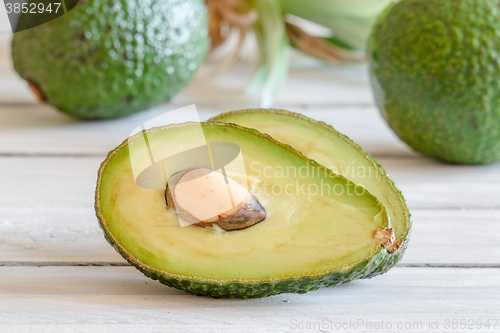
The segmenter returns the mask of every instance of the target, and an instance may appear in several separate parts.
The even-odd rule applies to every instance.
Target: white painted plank
[[[11,57],[11,50],[10,45],[12,37],[12,32],[5,13],[5,8],[2,4],[0,7],[0,103],[16,104],[21,103],[36,103],[36,99],[27,85],[18,75],[13,68]],[[0,111],[2,111],[2,106],[0,106]]]
[[[5,22],[1,19],[2,13],[0,12],[0,69],[0,73],[4,73],[5,70],[12,67],[11,63],[10,48],[10,44],[12,36],[12,33],[7,31],[10,30],[10,25],[5,26]],[[0,7],[0,11],[2,10],[2,7]]]
[[[500,163],[485,165],[454,165],[442,163],[428,158],[417,158],[404,159],[388,158],[379,158],[378,160],[388,173],[390,177],[403,192],[410,208],[499,208],[500,204]]]
[[[102,158],[96,157],[61,158],[39,157],[2,157],[0,161],[0,175],[2,179],[2,187],[0,193],[0,261],[115,261],[121,258],[104,242],[93,212],[93,202],[96,173]],[[405,263],[476,263],[497,264],[500,257],[500,246],[496,237],[500,231],[498,199],[500,184],[499,164],[485,167],[451,166],[424,159],[380,159],[407,198],[415,220],[412,238]],[[416,209],[420,207],[434,208],[458,207],[470,209]],[[489,207],[497,209],[476,209]]]
[[[7,106],[0,106],[0,154],[98,154],[103,155],[123,141],[128,136],[132,130],[142,123],[156,116],[183,106],[179,104],[166,104],[152,110],[127,117],[113,120],[94,122],[86,122],[78,121],[55,111],[50,107],[41,105]],[[324,121],[329,124],[361,145],[364,150],[375,156],[415,156],[417,155],[401,142],[389,128],[375,107],[333,107],[301,107],[287,108],[291,111],[299,112],[314,119]],[[198,104],[197,107],[202,121],[223,112],[249,107],[251,105],[224,104],[220,105]]]
[[[16,73],[9,69],[0,70],[0,104],[0,113],[3,108],[3,104],[23,104],[27,103],[32,104],[37,103],[36,99],[26,83],[21,80]]]
[[[5,35],[9,36],[13,33],[12,32],[8,18],[7,13],[6,7],[1,5],[0,10],[0,36]],[[0,39],[0,48],[3,46]]]
[[[429,322],[439,321],[439,329],[435,332],[445,332],[445,320],[463,319],[486,320],[498,319],[500,284],[500,269],[406,268],[397,268],[384,275],[370,280],[358,281],[335,288],[325,288],[303,295],[286,294],[263,299],[241,300],[228,300],[199,297],[161,285],[148,279],[131,267],[1,267],[0,272],[0,323],[4,325],[13,324],[35,325],[40,324],[64,324],[78,325],[78,331],[84,331],[87,324],[102,324],[113,325],[122,324],[174,326],[184,332],[192,330],[191,325],[203,332],[212,332],[229,326],[233,332],[255,331],[257,327],[269,330],[292,330],[308,323],[326,323],[325,332],[340,331],[334,325],[352,322],[361,323],[355,327],[347,327],[346,331],[376,331],[367,325],[386,323],[386,331],[396,332],[407,331],[429,331]],[[403,323],[403,329],[397,329],[397,323]],[[395,326],[387,330],[387,322]],[[405,329],[404,324],[416,326]]]
[[[414,209],[412,213],[414,221],[408,248],[402,260],[402,264],[454,264],[459,265],[482,264],[500,265],[500,244],[498,236],[500,232],[500,210],[442,210],[432,209],[428,210]]]
[[[0,177],[2,181],[2,186],[0,192],[0,207],[20,208],[27,207],[60,207],[71,208],[92,207],[93,199],[98,167],[104,158],[69,158],[31,157],[27,158],[3,157],[0,160]]]
[[[91,206],[83,208],[72,207],[64,208],[0,208],[0,261],[6,262],[90,262],[94,263],[113,262],[126,263],[120,255],[107,243],[99,226],[93,208]]]
[[[370,105],[374,103],[368,80],[366,66],[339,68],[330,67],[311,60],[305,60],[292,63],[286,84],[275,100],[277,105]],[[173,102],[177,104],[210,103],[214,104],[229,103],[258,106],[260,102],[259,94],[246,95],[244,90],[252,74],[251,70],[254,66],[246,61],[239,66],[218,75],[212,79],[198,79],[194,81],[183,91],[177,96],[173,98]],[[0,65],[0,103],[36,103],[36,99],[25,83],[12,68],[10,57],[5,50],[1,50],[0,60],[8,59],[7,63]],[[212,66],[206,65],[209,69]]]
[[[105,155],[129,136],[132,131],[142,123],[154,117],[183,106],[166,104],[162,107],[142,113],[119,119],[91,122],[79,121],[56,111],[47,105],[0,106],[0,134],[0,152],[10,154],[22,153],[27,154],[92,154]],[[200,109],[200,113],[205,120],[220,113],[219,108],[209,108],[204,111]]]
[[[373,105],[374,101],[369,83],[367,66],[363,65],[358,66],[336,67],[324,64],[316,60],[294,53],[291,59],[289,74],[285,85],[276,98],[275,105],[294,106],[313,105],[317,106],[332,105]],[[255,64],[250,56],[235,67],[218,75],[210,80],[197,79],[183,92],[172,100],[179,104],[204,103],[210,103],[214,104],[227,103],[249,104],[255,107],[260,103],[259,94],[245,95],[244,90],[248,82],[251,78]],[[208,61],[204,66],[210,68],[213,64]]]
[[[20,265],[24,262],[57,263],[87,262],[96,263],[116,262],[125,264],[125,262],[105,240],[99,227],[92,206],[80,208],[0,208],[0,263]],[[425,210],[413,209],[414,223],[410,243],[402,262],[405,265],[441,264],[456,265],[500,265],[500,244],[497,239],[500,232],[500,210]]]
[[[378,158],[379,163],[385,167],[391,177],[404,194],[410,208],[500,208],[500,163],[483,166],[468,166],[450,165],[424,158]],[[2,180],[2,187],[0,193],[0,207],[90,207],[93,203],[93,199],[97,170],[105,156],[100,157],[0,157],[0,176]]]

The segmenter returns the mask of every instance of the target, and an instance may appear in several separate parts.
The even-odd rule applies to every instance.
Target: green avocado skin
[[[295,293],[302,294],[319,289],[321,287],[333,287],[359,279],[368,279],[384,273],[395,265],[395,256],[391,255],[383,248],[369,260],[359,264],[342,273],[338,272],[319,276],[306,277],[294,279],[264,280],[256,282],[243,282],[235,281],[223,283],[217,282],[203,282],[182,278],[178,278],[166,275],[159,271],[154,270],[133,260],[115,244],[113,240],[104,232],[106,240],[133,266],[140,271],[146,276],[168,286],[189,292],[199,296],[209,296],[215,298],[238,298],[242,299],[251,298],[261,298],[286,293]],[[401,257],[398,254],[398,261]]]
[[[368,279],[380,274],[371,272],[378,270],[387,271],[380,266],[387,254],[387,250],[382,250],[379,254],[375,255],[371,260],[357,265],[344,273],[334,273],[322,276],[314,277],[305,277],[297,279],[285,279],[275,282],[274,281],[248,282],[208,283],[201,283],[196,281],[184,280],[164,276],[151,271],[144,271],[139,268],[145,275],[166,285],[193,293],[199,296],[210,296],[216,298],[261,298],[286,293],[295,293],[302,294],[319,289],[321,287],[334,287],[358,279]]]
[[[54,20],[31,29],[15,33],[12,42],[12,57],[15,69],[21,77],[37,86],[50,104],[62,111],[78,118],[89,119],[99,119],[119,117],[144,110],[167,101],[188,84],[207,53],[209,46],[207,10],[202,0],[113,0],[81,0],[73,10]]]
[[[403,0],[388,8],[379,18],[368,41],[368,55],[371,81],[377,104],[388,124],[400,138],[415,150],[448,162],[466,164],[485,164],[500,160],[500,19],[500,0],[455,0],[451,1],[435,0]]]

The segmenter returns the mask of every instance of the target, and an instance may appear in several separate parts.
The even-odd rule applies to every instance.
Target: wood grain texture
[[[369,85],[365,66],[342,68],[335,68],[322,66],[297,56],[298,60],[291,66],[288,81],[275,100],[278,105],[290,106],[313,105],[373,105],[373,99]],[[216,104],[224,103],[246,105],[257,107],[260,102],[258,93],[249,95],[244,92],[247,83],[251,77],[253,65],[249,60],[245,60],[238,66],[211,79],[198,78],[193,81],[191,85],[171,100],[176,104],[187,105],[195,103]],[[36,104],[36,99],[25,83],[13,69],[10,58],[10,50],[0,50],[0,74],[0,104],[6,104],[27,103]],[[204,64],[208,68],[212,68],[211,64]]]
[[[0,193],[0,261],[25,261],[96,262],[121,261],[121,259],[104,240],[94,215],[93,206],[96,172],[103,157],[0,157],[0,174],[2,178],[2,189]],[[425,159],[382,158],[380,160],[407,198],[414,217],[414,227],[409,248],[403,263],[416,264],[441,263],[466,264],[478,263],[487,264],[499,264],[500,246],[498,239],[500,232],[500,212],[497,201],[500,182],[499,165],[476,167],[447,165]]]
[[[403,264],[443,264],[441,263],[469,266],[481,264],[500,265],[500,244],[498,236],[500,232],[500,210],[489,209],[481,210],[458,210],[414,209],[412,213],[414,220],[409,246],[402,261]]]
[[[384,166],[390,176],[402,191],[410,208],[457,209],[500,209],[500,163],[483,166],[470,166],[450,165],[424,158],[389,158],[378,158],[379,163]],[[98,167],[105,157],[52,157],[48,156],[0,157],[0,175],[3,179],[0,194],[0,207],[90,207],[93,203],[93,197]],[[346,173],[356,171],[346,169]]]
[[[80,262],[98,263],[107,262],[116,262],[126,264],[122,257],[107,243],[99,226],[93,210],[91,206],[83,208],[78,207],[58,208],[0,208],[0,261],[24,265],[28,262],[36,263],[51,262],[63,263]]]
[[[44,324],[136,324],[177,326],[184,331],[191,330],[189,325],[204,326],[204,333],[229,324],[233,332],[241,332],[256,326],[265,329],[291,329],[299,323],[323,322],[332,324],[353,321],[403,323],[422,323],[424,330],[430,321],[440,319],[443,326],[445,319],[486,319],[498,318],[500,283],[500,269],[396,268],[385,275],[369,280],[357,281],[334,288],[325,288],[303,295],[288,294],[262,299],[240,300],[219,300],[196,296],[164,286],[148,279],[131,267],[0,267],[0,324],[23,324],[27,325]],[[374,331],[361,325],[355,331]],[[330,332],[336,329],[326,329]]]
[[[93,207],[93,195],[99,166],[104,158],[84,158],[20,157],[0,157],[0,175],[2,179],[2,188],[0,194],[0,207],[7,207],[21,209],[29,207],[62,207],[69,208]]]
[[[323,289],[304,295],[286,295],[254,300],[217,300],[199,297],[167,287],[148,279],[131,267],[106,243],[94,215],[93,200],[97,169],[109,150],[120,144],[137,125],[167,111],[195,103],[203,120],[225,111],[257,107],[259,102],[258,94],[245,95],[243,90],[251,75],[253,65],[251,52],[234,70],[205,81],[200,77],[214,66],[214,60],[210,58],[192,85],[168,103],[138,114],[115,120],[95,122],[81,122],[57,112],[48,105],[38,104],[28,87],[12,68],[8,23],[2,20],[0,27],[0,332],[260,332],[344,331],[349,332],[470,332],[470,329],[446,328],[446,320],[491,320],[499,319],[500,268],[500,257],[500,163],[487,166],[460,166],[444,164],[418,155],[398,140],[383,120],[374,105],[365,67],[330,68],[294,53],[288,82],[276,100],[276,106],[324,121],[350,137],[378,159],[405,195],[414,218],[414,225],[408,250],[401,264],[385,275],[370,280],[358,281],[332,289]],[[474,329],[476,333],[500,331],[500,322],[496,328]],[[438,268],[426,266],[484,267],[480,268]],[[431,328],[428,323],[439,319],[439,327]],[[300,325],[314,325],[312,330],[302,330]],[[69,267],[78,264],[106,266]],[[0,4],[0,18],[4,11]],[[36,265],[60,265],[42,267]]]
[[[410,208],[451,208],[455,209],[478,208],[487,209],[500,208],[500,163],[476,166],[466,165],[455,165],[447,164],[424,157],[402,159],[388,158],[378,158],[379,163],[387,170],[390,177],[403,192]]]
[[[93,199],[97,170],[103,157],[1,157],[0,162],[0,173],[3,179],[0,195],[0,261],[121,261],[120,257],[104,241],[93,212]],[[380,160],[406,196],[414,216],[414,228],[409,249],[404,262],[409,263],[478,263],[499,264],[500,246],[497,240],[500,233],[500,212],[497,205],[500,186],[500,165],[481,167],[451,166],[425,159],[382,158]],[[454,206],[462,209],[445,209]],[[482,193],[490,193],[487,198]],[[491,207],[482,207],[488,203]]]
[[[52,109],[49,105],[0,105],[0,154],[86,154],[103,155],[127,138],[131,131],[145,121],[164,113],[185,106],[180,104],[168,104],[128,117],[111,120],[95,122],[84,122],[73,119]],[[417,156],[395,136],[383,120],[376,108],[372,106],[363,107],[347,106],[313,107],[296,106],[288,109],[327,123],[362,146],[364,150],[375,156]],[[228,104],[221,105],[197,104],[201,122],[223,112],[250,107],[250,105]],[[277,104],[277,108],[287,108]],[[175,116],[171,121],[176,122]]]
[[[92,206],[84,207],[0,208],[0,265],[48,265],[103,264],[116,263],[127,264],[105,240],[97,222]],[[500,265],[500,244],[497,239],[500,232],[500,210],[427,210],[413,209],[414,223],[409,247],[402,261],[403,265],[452,265],[463,266],[486,265]]]

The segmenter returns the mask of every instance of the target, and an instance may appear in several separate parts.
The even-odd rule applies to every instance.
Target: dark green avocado
[[[415,150],[448,162],[468,164],[484,164],[500,160],[500,39],[499,0],[406,0],[397,2],[382,14],[374,28],[368,42],[368,53],[371,81],[378,107],[389,125],[400,138]]]
[[[109,1],[81,0],[77,6],[66,14],[47,23],[14,34],[12,45],[12,56],[15,70],[28,82],[38,97],[62,111],[78,118],[89,119],[100,119],[118,117],[144,110],[167,101],[189,83],[205,56],[209,47],[207,12],[202,0],[168,0],[164,1],[120,0]]]

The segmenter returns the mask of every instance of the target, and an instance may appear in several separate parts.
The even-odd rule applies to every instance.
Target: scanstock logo
[[[3,0],[6,13],[8,17],[12,31],[14,33],[32,28],[41,25],[57,18],[65,14],[74,8],[79,2],[79,0],[57,0],[53,1],[45,0]]]

